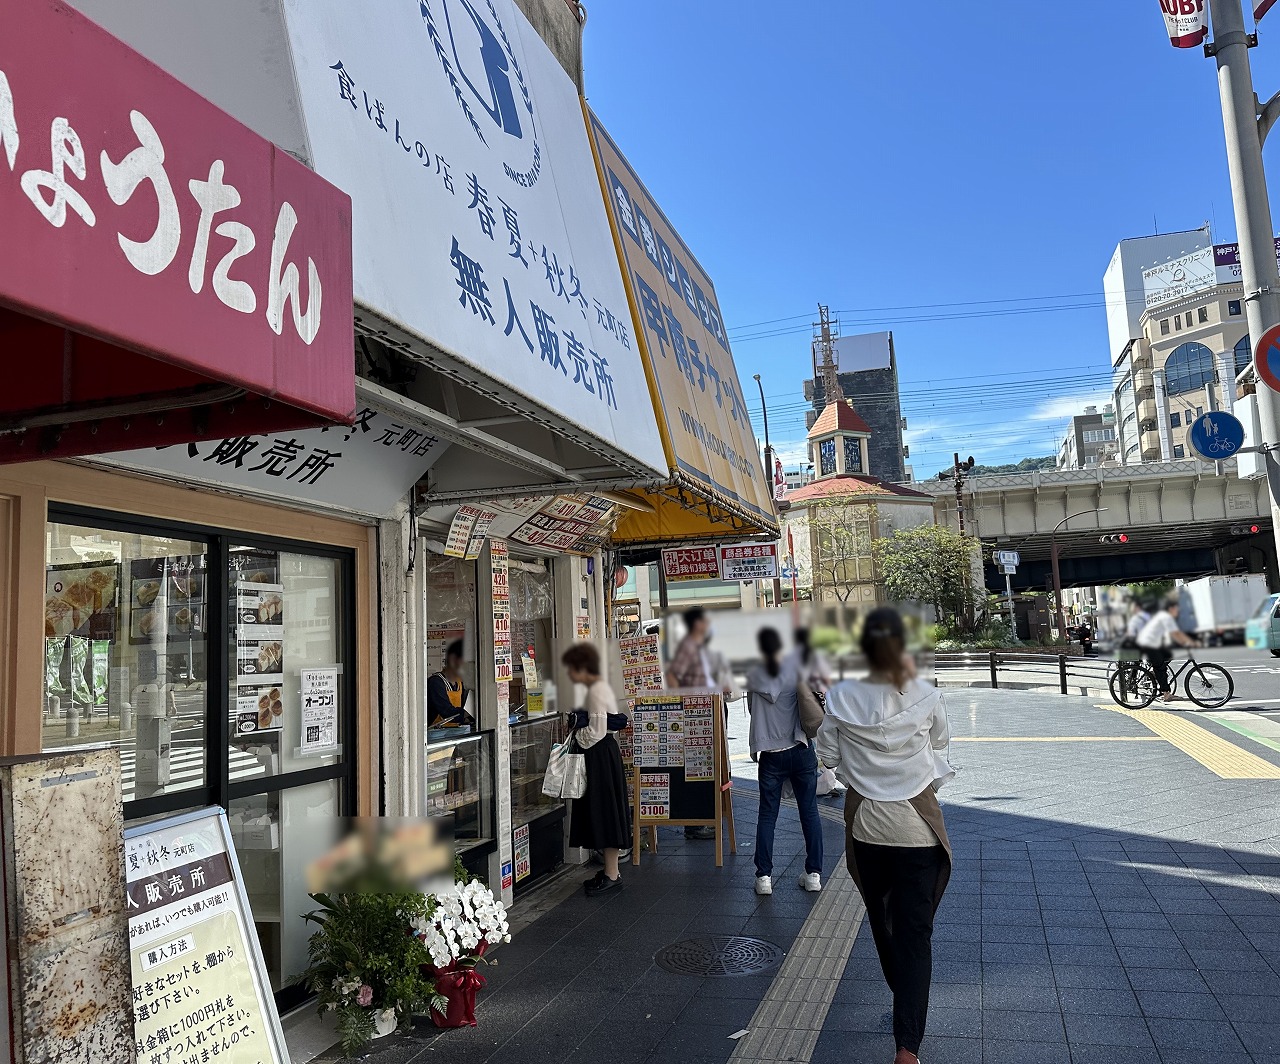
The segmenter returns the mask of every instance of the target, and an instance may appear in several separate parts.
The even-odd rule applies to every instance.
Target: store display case
[[[426,814],[437,816],[452,815],[457,854],[466,859],[491,852],[496,848],[496,832],[494,800],[494,732],[488,731],[437,739],[438,732],[434,731],[426,749]]]
[[[568,807],[562,800],[549,798],[542,794],[543,780],[553,746],[565,737],[563,718],[559,714],[511,725],[511,820],[513,831],[515,893],[519,894],[561,865],[564,857],[564,818]]]

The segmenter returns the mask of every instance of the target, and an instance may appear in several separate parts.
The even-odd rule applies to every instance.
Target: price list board
[[[697,691],[669,691],[658,694],[638,694],[631,699],[633,715],[624,763],[629,771],[633,819],[633,863],[639,864],[641,832],[659,825],[715,827],[717,867],[722,864],[726,826],[730,837],[731,850],[736,852],[722,699],[719,694]]]

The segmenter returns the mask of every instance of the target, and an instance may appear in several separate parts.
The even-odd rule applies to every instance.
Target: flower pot
[[[474,961],[452,963],[444,968],[434,969],[434,980],[437,992],[447,999],[448,1007],[444,1014],[432,1008],[431,1015],[433,1023],[439,1028],[455,1028],[467,1026],[476,1026],[475,1011],[476,992],[486,984],[486,980],[475,970]]]

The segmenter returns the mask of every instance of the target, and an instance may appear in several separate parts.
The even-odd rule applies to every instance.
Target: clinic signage
[[[513,0],[363,0],[283,0],[283,11],[315,170],[352,193],[355,302],[656,471],[664,468],[662,450],[607,216],[596,189],[594,165],[574,85]]]
[[[587,113],[608,204],[618,235],[627,282],[633,294],[659,404],[659,414],[669,444],[672,469],[751,520],[777,527],[771,484],[762,469],[756,441],[713,284],[593,112]]]
[[[67,6],[54,0],[0,0],[0,223],[7,247],[22,253],[0,256],[0,300],[46,319],[336,420],[349,419],[354,407],[353,326],[346,296],[351,284],[350,201],[346,195]],[[159,366],[155,380],[130,382],[136,391],[165,391],[166,377]]]

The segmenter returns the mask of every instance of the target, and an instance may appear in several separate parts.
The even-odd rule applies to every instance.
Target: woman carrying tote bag
[[[604,868],[583,885],[587,896],[599,896],[620,891],[619,851],[630,845],[626,779],[620,751],[612,731],[628,724],[627,715],[620,711],[612,688],[601,678],[599,652],[592,643],[578,642],[567,648],[561,659],[573,683],[585,685],[587,689],[584,708],[573,712],[570,718],[578,748],[585,757],[586,786],[582,797],[575,800],[572,807],[569,845],[602,852]]]
[[[931,939],[935,915],[951,873],[951,850],[935,791],[956,774],[948,761],[949,728],[940,691],[916,678],[905,652],[905,630],[901,616],[893,609],[880,607],[866,617],[861,644],[871,667],[867,681],[839,681],[827,694],[825,719],[816,737],[817,755],[848,787],[845,816],[848,839],[846,858],[849,872],[863,898],[885,979],[893,993],[893,1028],[897,1046],[896,1064],[916,1064],[926,1023],[932,968]]]

